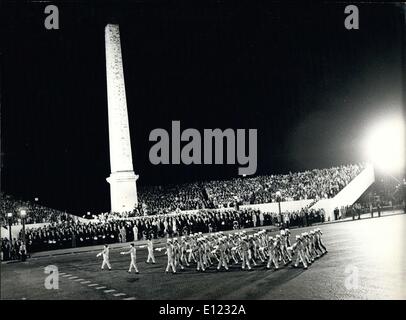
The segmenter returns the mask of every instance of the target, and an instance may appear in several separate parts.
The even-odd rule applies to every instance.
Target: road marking
[[[70,274],[67,274],[63,275],[63,277],[69,277],[73,275]]]
[[[109,290],[104,290],[105,293],[109,293],[117,291],[115,289],[111,289]]]
[[[67,278],[71,280],[78,278],[77,276],[73,276],[71,277]]]
[[[90,284],[87,286],[91,287],[98,286],[100,284]]]
[[[122,299],[124,300],[136,300],[136,298],[134,297],[129,297],[127,298]]]
[[[99,286],[101,287],[97,287],[94,289],[98,290],[108,288],[104,286]]]
[[[113,295],[116,297],[123,296],[127,295],[124,293],[117,293]]]
[[[67,273],[60,272],[59,275],[65,275]]]
[[[87,284],[92,282],[90,281],[83,281],[79,283],[83,284]]]
[[[73,280],[75,281],[83,281],[85,279],[79,278],[77,279]]]

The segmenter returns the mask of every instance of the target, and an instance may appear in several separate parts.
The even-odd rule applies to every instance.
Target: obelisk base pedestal
[[[116,212],[120,213],[132,211],[138,205],[137,192],[136,182],[139,176],[132,171],[123,171],[111,173],[110,177],[106,179],[110,185],[111,203],[111,212]]]

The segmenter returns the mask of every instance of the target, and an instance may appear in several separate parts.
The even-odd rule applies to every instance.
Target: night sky
[[[238,6],[222,2],[208,2],[204,7],[177,7],[166,2],[148,1],[115,3],[103,1],[93,5],[76,2],[59,4],[60,30],[44,29],[45,3],[22,4],[0,3],[1,51],[1,191],[23,199],[39,198],[41,204],[75,213],[107,211],[110,207],[109,186],[105,179],[110,174],[104,41],[104,26],[109,22],[119,23],[120,27],[134,167],[134,171],[140,175],[138,186],[237,177],[237,165],[151,165],[147,156],[153,143],[148,141],[149,132],[156,128],[170,129],[172,120],[181,120],[181,128],[254,128],[258,129],[258,174],[281,173],[364,161],[360,146],[362,137],[371,123],[383,116],[401,113],[404,60],[404,13],[402,8],[394,4],[370,4],[358,5],[360,12],[360,30],[344,29],[344,3],[315,6],[275,3],[264,6]]]

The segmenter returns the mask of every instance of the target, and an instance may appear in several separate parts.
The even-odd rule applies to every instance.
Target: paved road
[[[146,257],[146,249],[138,249],[138,266],[141,273],[137,275],[127,273],[130,257],[119,255],[120,249],[112,249],[111,256],[113,271],[99,271],[101,261],[95,257],[95,252],[87,252],[32,259],[24,263],[1,264],[1,299],[179,299],[406,299],[406,215],[395,215],[378,218],[331,224],[322,226],[324,241],[330,252],[312,264],[307,271],[286,267],[278,271],[267,271],[262,264],[251,271],[242,271],[234,265],[229,272],[217,272],[211,269],[205,273],[197,273],[192,267],[175,275],[163,273],[167,262],[162,252],[157,254],[157,265],[147,265],[144,261]],[[60,273],[59,290],[46,290],[44,284],[45,277],[44,268],[49,265],[56,265]],[[300,230],[292,230],[293,238]]]

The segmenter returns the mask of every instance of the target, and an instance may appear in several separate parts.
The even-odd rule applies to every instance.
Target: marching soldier
[[[189,253],[188,262],[191,263],[192,261],[193,260],[196,264],[197,262],[196,250],[198,243],[197,239],[198,235],[196,234],[191,234],[190,237],[189,247],[190,247],[188,251]]]
[[[130,267],[129,268],[128,273],[131,273],[133,267],[137,275],[139,272],[136,263],[136,249],[134,245],[134,243],[131,243],[129,251],[121,252],[119,253],[122,255],[130,254],[130,259],[131,259],[130,263]]]
[[[296,242],[297,243],[293,244],[292,249],[293,250],[296,257],[296,260],[293,266],[294,266],[296,269],[301,261],[304,269],[308,269],[306,259],[304,255],[304,245],[302,239],[303,238],[299,235],[296,235]]]
[[[199,271],[201,271],[200,270],[204,272],[205,271],[205,267],[203,261],[204,249],[205,251],[203,244],[203,238],[198,238],[195,245],[194,250],[194,255],[197,262],[197,266],[196,270]]]
[[[219,263],[217,267],[217,270],[221,270],[220,269],[222,265],[227,271],[229,270],[228,267],[226,259],[226,252],[225,239],[220,237],[219,244],[216,251],[219,253]]]
[[[248,237],[248,259],[250,263],[251,261],[254,266],[258,265],[257,264],[254,258],[254,251],[253,253],[254,245],[253,237],[254,236],[250,235]]]
[[[103,261],[102,263],[101,270],[104,270],[104,266],[107,265],[108,269],[111,270],[111,266],[109,260],[109,246],[106,244],[105,243],[103,251],[97,254],[96,256],[98,257],[102,255],[103,257]]]
[[[179,265],[182,270],[184,270],[184,266],[182,265],[181,258],[181,247],[178,241],[177,242],[177,238],[173,238],[174,257],[175,267],[176,267]]]
[[[207,268],[212,264],[210,257],[211,253],[211,250],[209,241],[205,240],[207,239],[207,236],[203,236],[205,237],[202,237],[203,255],[202,256],[203,265]]]
[[[175,262],[174,251],[174,247],[171,239],[167,239],[166,252],[166,253],[168,260],[167,266],[165,272],[169,272],[169,268],[172,268],[172,273],[174,274],[176,273]]]
[[[182,236],[180,242],[180,259],[181,263],[187,266],[190,266],[190,264],[188,263],[186,255],[187,251],[187,246],[188,244],[186,240],[185,241],[185,236]]]
[[[146,262],[146,263],[150,263],[151,260],[153,265],[154,264],[156,263],[153,250],[154,250],[153,244],[152,237],[150,236],[147,241],[148,256]]]
[[[272,265],[272,263],[277,271],[279,268],[278,259],[277,259],[275,251],[276,251],[276,243],[274,238],[270,236],[268,242],[268,255],[269,257],[267,265],[267,269],[270,269]]]
[[[238,264],[238,258],[237,260],[238,250],[233,250],[233,247],[237,246],[234,240],[230,234],[228,242],[228,247],[229,253],[234,262],[234,264]]]
[[[242,236],[240,242],[240,247],[242,258],[242,270],[245,270],[245,267],[247,267],[249,271],[251,268],[249,260],[249,244],[247,240],[247,236]]]
[[[288,245],[287,244],[287,238],[289,238],[290,237],[286,234],[285,230],[281,230],[281,238],[280,242],[281,244],[280,249],[281,247],[281,252],[284,261],[288,261],[285,263],[291,262],[292,260],[292,258],[288,250],[287,249]]]
[[[282,246],[280,233],[276,235],[275,246],[275,252],[276,258],[279,264],[280,261],[283,265],[285,265],[288,263],[285,259],[285,257],[282,251]]]
[[[311,265],[314,260],[311,256],[309,251],[309,247],[308,234],[309,233],[305,232],[303,233],[302,233],[301,237],[303,245],[303,253],[306,260],[307,261],[308,265]]]
[[[259,250],[261,246],[260,240],[260,236],[258,233],[254,235],[253,240],[253,246],[254,258],[257,259],[259,258],[262,261],[260,262],[264,262],[264,260],[262,256],[261,251]]]

